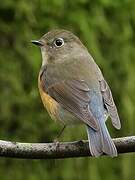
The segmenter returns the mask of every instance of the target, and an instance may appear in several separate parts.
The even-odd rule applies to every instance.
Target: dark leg
[[[59,138],[62,134],[66,126],[67,125],[64,125],[54,140],[54,142],[58,144],[60,142],[58,140]]]
[[[58,139],[62,134],[66,126],[65,124],[62,129],[60,131],[56,137],[53,142],[56,144],[56,150],[59,146],[59,142]]]
[[[64,125],[62,129],[60,131],[56,137],[57,140],[60,136],[61,136],[64,131],[64,130],[66,127],[66,125]]]

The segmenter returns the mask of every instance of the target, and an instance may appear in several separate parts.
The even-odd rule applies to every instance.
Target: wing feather
[[[112,95],[111,91],[106,81],[104,79],[102,80],[98,82],[100,82],[100,86],[103,99],[105,107],[106,107],[107,111],[111,118],[113,126],[117,129],[120,129],[121,127],[121,125],[119,117],[116,106],[115,105]]]
[[[48,86],[47,93],[63,106],[65,108],[76,116],[80,119],[85,123],[97,131],[99,129],[97,121],[90,110],[89,106],[90,102],[90,96],[89,89],[87,85],[84,81],[74,80],[67,80],[69,81],[64,81],[57,83],[54,84],[49,87]]]

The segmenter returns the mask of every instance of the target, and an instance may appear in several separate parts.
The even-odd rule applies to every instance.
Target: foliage
[[[41,62],[41,56],[39,50],[34,47],[30,44],[30,40],[39,38],[50,29],[61,28],[70,30],[78,35],[87,47],[101,68],[110,85],[118,108],[122,123],[122,129],[118,132],[109,126],[112,136],[122,136],[133,135],[134,131],[135,98],[134,94],[135,86],[134,70],[135,62],[135,55],[134,51],[135,41],[135,2],[131,0],[116,1],[110,0],[98,0],[94,1],[88,0],[78,0],[73,1],[69,0],[32,0],[34,1],[20,0],[15,1],[7,0],[3,0],[0,6],[0,97],[0,135],[1,139],[17,141],[36,142],[47,142],[52,140],[57,134],[61,126],[52,121],[44,109],[39,96],[37,85],[37,77]],[[86,158],[62,160],[49,160],[35,161],[21,160],[1,159],[0,164],[0,178],[4,180],[13,179],[20,180],[27,179],[31,180],[44,179],[74,179],[111,180],[118,179],[131,180],[135,177],[133,155],[126,154],[114,159],[107,157],[103,157],[98,159],[92,158]],[[74,127],[72,128],[67,128],[61,140],[67,141],[70,140],[77,140],[86,138],[84,127]]]

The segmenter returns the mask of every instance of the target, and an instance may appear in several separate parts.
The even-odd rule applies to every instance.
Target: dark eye
[[[64,45],[64,41],[63,38],[57,38],[56,40],[55,38],[54,44],[56,47],[60,47]]]

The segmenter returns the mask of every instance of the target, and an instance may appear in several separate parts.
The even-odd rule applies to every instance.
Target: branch
[[[77,141],[73,142],[55,143],[27,143],[13,142],[0,140],[0,156],[5,157],[9,157],[27,159],[55,159],[62,158],[79,157],[90,156],[89,146],[88,145],[88,141]],[[118,151],[118,153],[124,153],[135,152],[135,136],[131,136],[129,137],[125,137],[113,139]]]

